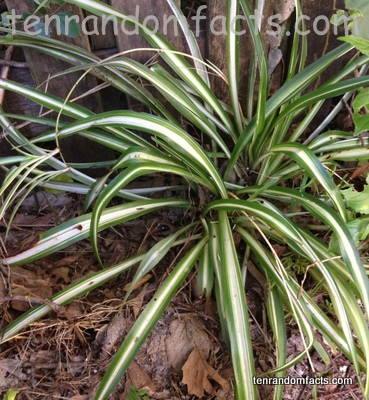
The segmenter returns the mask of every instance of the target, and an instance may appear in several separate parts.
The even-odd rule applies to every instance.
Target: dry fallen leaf
[[[52,296],[52,288],[49,280],[40,278],[36,271],[31,271],[21,267],[16,266],[11,268],[10,275],[10,291],[11,295],[25,296],[24,301],[13,300],[11,303],[12,308],[18,311],[25,311],[29,309],[32,302],[27,300],[27,296],[37,297],[41,302],[43,299],[47,299]]]
[[[216,372],[207,362],[202,353],[198,348],[194,348],[182,369],[183,371],[183,376],[182,383],[187,385],[188,389],[188,394],[195,395],[200,398],[204,396],[204,391],[211,395],[214,389],[209,379],[216,381],[221,386],[224,391],[230,391],[230,384]]]
[[[20,380],[26,380],[29,378],[27,374],[23,372],[22,367],[21,369],[22,363],[20,360],[16,359],[2,359],[4,360],[0,360],[0,370],[3,375],[3,371],[4,371],[10,375],[15,376]]]
[[[145,296],[147,293],[147,286],[149,285],[145,285],[138,295],[133,299],[129,301],[129,303],[132,307],[135,319],[139,317],[138,316],[142,310],[142,306],[144,301]]]
[[[99,360],[100,364],[102,362],[113,353],[114,345],[118,344],[119,346],[123,339],[125,333],[126,327],[126,320],[124,316],[118,313],[112,320],[109,324],[107,328],[101,330],[101,333],[96,337],[96,341],[101,343],[101,350]]]
[[[169,334],[165,340],[167,356],[169,364],[179,372],[180,372],[183,365],[191,352],[195,347],[201,351],[206,356],[208,355],[211,349],[211,344],[203,322],[198,318],[191,316],[193,315],[185,316],[182,315],[181,319],[177,319],[171,322],[169,329]]]
[[[82,253],[81,252],[77,252],[79,253],[72,254],[59,260],[54,263],[54,267],[59,267],[70,266],[76,262],[82,255]]]
[[[142,286],[153,277],[152,276],[151,274],[147,274],[141,278],[135,285],[132,289],[132,291],[136,290]],[[126,293],[131,287],[131,283],[127,283],[124,287],[123,289]]]
[[[62,279],[64,281],[62,282],[67,284],[71,282],[69,275],[70,270],[69,267],[64,266],[66,267],[61,267],[53,269],[52,271],[52,275],[55,276],[56,280]]]
[[[351,174],[350,180],[352,180],[361,175],[367,172],[369,168],[369,164],[367,164],[365,165],[360,167],[356,169],[352,175]]]
[[[277,22],[280,24],[284,23],[291,15],[295,8],[295,1],[293,0],[276,0],[274,6],[275,10],[275,14],[281,14],[281,19]]]
[[[133,386],[138,389],[145,388],[149,389],[149,393],[153,393],[157,391],[154,384],[147,373],[144,370],[141,366],[134,361],[133,360],[129,367],[127,372],[130,380]]]

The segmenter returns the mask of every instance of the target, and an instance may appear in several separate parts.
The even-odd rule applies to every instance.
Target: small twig
[[[311,264],[307,266],[306,270],[305,271],[304,276],[301,282],[299,289],[297,298],[300,299],[300,298],[302,294],[304,284],[307,277],[308,272],[310,268],[314,267],[319,264],[320,264],[337,259],[339,259],[343,257],[341,256],[335,256],[322,260],[318,260]]]
[[[9,60],[0,59],[0,66],[14,67],[17,68],[25,69],[29,69],[29,67],[28,63],[24,62],[21,62]]]
[[[86,341],[84,337],[74,322],[72,317],[69,314],[65,308],[54,302],[48,299],[44,299],[31,292],[31,291],[23,286],[14,284],[14,286],[19,287],[27,291],[30,294],[26,296],[13,295],[5,297],[0,298],[0,302],[16,300],[21,301],[25,301],[32,304],[32,303],[37,304],[42,304],[47,306],[51,309],[58,314],[63,314],[68,321],[73,327],[75,333],[78,339],[82,345],[86,345]]]
[[[37,297],[28,295],[27,296],[21,295],[9,295],[11,296],[0,297],[0,303],[2,303],[12,301],[17,301],[26,302],[32,305],[33,304],[42,304],[47,306],[57,313],[63,312],[63,308],[59,305],[47,299],[41,299]]]
[[[55,369],[59,367],[60,367],[60,365],[66,368],[81,368],[86,365],[86,361],[78,361],[74,362],[68,361],[70,362],[60,363],[61,362],[53,363],[46,363],[48,362],[43,363],[39,363],[23,362],[21,365],[22,368],[31,368],[35,370],[42,369]]]
[[[28,295],[23,297],[26,298],[30,298],[38,300],[36,304],[42,304],[47,306],[57,313],[63,312],[63,308],[59,305],[48,299],[45,299],[32,292],[27,288],[21,285],[14,284],[14,287],[17,287],[22,289],[29,293],[28,294]]]
[[[320,400],[323,399],[327,399],[332,398],[335,396],[342,395],[353,394],[353,392],[360,391],[361,391],[361,388],[359,387],[355,387],[357,388],[350,388],[346,390],[342,390],[338,392],[331,393],[324,395],[320,395],[318,399]]]

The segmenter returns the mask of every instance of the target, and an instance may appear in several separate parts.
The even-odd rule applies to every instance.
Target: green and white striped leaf
[[[138,352],[146,339],[160,318],[181,285],[192,269],[202,250],[209,238],[205,237],[200,241],[187,253],[170,274],[140,315],[131,329],[126,336],[124,341],[114,357],[107,370],[95,396],[95,400],[102,400],[107,399]]]
[[[197,173],[205,179],[211,179],[217,191],[223,198],[227,198],[227,193],[223,181],[215,167],[202,148],[196,142],[193,138],[180,128],[158,117],[143,113],[139,113],[132,111],[113,111],[86,118],[82,121],[78,121],[70,124],[61,129],[58,134],[60,138],[69,136],[92,127],[103,127],[107,126],[112,127],[116,126],[143,131],[148,133],[161,139],[183,156],[186,161],[190,161],[188,168],[194,169]]]
[[[4,265],[18,265],[34,261],[53,253],[89,236],[92,222],[92,214],[88,214],[72,219],[42,234],[39,241],[33,247],[22,252],[14,256],[6,258],[0,261]],[[99,223],[98,232],[109,227],[138,217],[159,209],[170,207],[174,207],[185,208],[189,207],[189,202],[185,200],[171,199],[153,200],[151,199],[147,201],[138,201],[123,205],[112,207],[103,211]]]
[[[317,179],[318,181],[323,187],[332,201],[336,206],[340,214],[344,221],[347,221],[347,212],[341,194],[336,185],[317,157],[313,154],[309,148],[298,143],[287,143],[274,146],[270,151],[273,153],[283,153],[288,155],[301,166],[312,179]]]
[[[214,94],[203,80],[185,59],[182,55],[177,52],[162,36],[156,33],[149,27],[136,20],[132,17],[112,7],[97,0],[67,0],[68,3],[74,4],[96,15],[111,15],[118,19],[118,23],[126,22],[138,26],[140,33],[154,49],[160,50],[159,54],[165,61],[188,85],[194,89],[197,93],[220,117],[227,127],[229,133],[234,132],[234,127],[229,117]]]
[[[224,316],[229,338],[230,349],[235,377],[235,397],[241,399],[258,399],[256,388],[253,382],[253,378],[255,374],[253,353],[245,291],[242,280],[240,268],[228,217],[226,211],[219,211],[219,241],[220,259],[219,266],[221,273],[221,284],[224,288],[222,303],[224,307]]]

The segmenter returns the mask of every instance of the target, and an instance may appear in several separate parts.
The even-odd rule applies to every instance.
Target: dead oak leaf
[[[195,347],[188,358],[182,369],[183,371],[183,376],[182,383],[187,385],[188,389],[188,394],[196,396],[200,398],[204,396],[204,392],[211,394],[214,389],[209,379],[216,381],[221,386],[224,391],[230,391],[230,384],[216,372],[207,362],[201,351]]]

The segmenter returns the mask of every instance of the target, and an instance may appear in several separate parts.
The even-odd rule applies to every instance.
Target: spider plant
[[[135,256],[117,265],[88,276],[52,297],[54,303],[64,305],[94,289],[126,270],[138,266],[132,284],[158,265],[171,249],[185,243],[192,244],[145,307],[114,357],[95,395],[96,400],[107,399],[189,273],[196,268],[199,289],[204,296],[216,298],[220,321],[233,363],[235,399],[258,399],[257,387],[253,383],[255,371],[245,287],[249,262],[253,262],[265,278],[266,307],[276,346],[276,365],[271,373],[282,378],[287,369],[306,357],[314,348],[328,365],[327,342],[332,351],[338,349],[350,359],[357,373],[368,373],[369,337],[366,315],[369,309],[369,284],[356,244],[347,226],[351,217],[335,179],[335,170],[343,161],[368,159],[368,138],[361,140],[343,132],[325,133],[304,140],[305,132],[326,99],[345,95],[369,84],[369,76],[351,77],[369,61],[367,56],[355,56],[340,72],[314,90],[305,92],[333,62],[353,49],[349,44],[343,44],[308,66],[304,66],[308,37],[294,34],[286,81],[274,95],[268,97],[269,83],[267,60],[260,33],[255,27],[250,5],[247,0],[228,0],[227,5],[228,21],[241,9],[246,17],[254,44],[260,91],[256,105],[252,95],[247,104],[239,104],[239,42],[228,24],[227,47],[228,77],[219,77],[228,81],[232,106],[225,105],[211,90],[207,76],[215,70],[204,62],[193,37],[187,36],[190,54],[179,53],[161,36],[148,31],[138,22],[140,32],[169,68],[141,65],[122,54],[103,60],[84,50],[62,42],[17,32],[10,38],[0,37],[0,43],[29,48],[68,62],[72,65],[69,71],[86,71],[143,103],[151,113],[120,110],[96,114],[70,101],[0,78],[0,88],[19,93],[45,108],[70,117],[72,122],[53,121],[47,118],[0,114],[0,123],[19,155],[2,159],[0,163],[7,174],[0,193],[8,192],[0,209],[1,219],[12,205],[12,218],[25,195],[36,186],[86,194],[85,213],[44,233],[35,247],[1,261],[9,267],[34,261],[89,236],[99,262],[98,233],[107,228],[158,210],[177,208],[191,212],[190,222],[160,241],[150,251]],[[81,135],[115,150],[119,157],[107,162],[110,172],[102,178],[94,179],[83,173],[83,169],[92,165],[65,164],[57,151],[59,139]],[[329,295],[338,323],[332,320],[315,302],[311,283],[308,290],[282,263],[273,248],[276,243],[282,244],[298,257],[306,259],[306,273]],[[153,189],[126,189],[127,184],[152,173],[179,175],[183,180],[183,186],[155,188],[155,193],[170,190],[177,195],[169,199],[152,198]],[[295,319],[305,344],[304,352],[287,362],[286,346],[287,338],[285,317],[286,312]],[[47,305],[40,305],[30,309],[4,329],[1,336],[4,342],[51,310]],[[335,234],[341,254],[332,253],[328,246],[300,223],[300,214],[314,219]],[[66,0],[96,15],[113,15],[120,21],[136,22],[122,12],[97,0]],[[27,140],[12,123],[15,119],[36,121],[48,127],[48,132]],[[174,115],[141,84],[142,79],[154,86],[161,94],[192,127],[192,133],[185,130]],[[369,383],[359,381],[365,398],[369,397]],[[275,388],[275,399],[282,399],[284,387]],[[58,181],[54,178],[65,173],[73,182]],[[237,249],[234,238],[237,233],[245,245]],[[168,1],[177,16],[181,13],[175,1]],[[118,197],[122,200],[120,205],[110,206],[111,200]],[[56,145],[54,153],[45,149],[45,143]],[[205,204],[197,198],[200,191],[206,194]],[[296,0],[296,18],[303,13]],[[241,109],[247,109],[251,118],[245,119]],[[250,80],[248,93],[253,93],[254,82]],[[203,136],[203,141],[196,140],[193,133]]]

